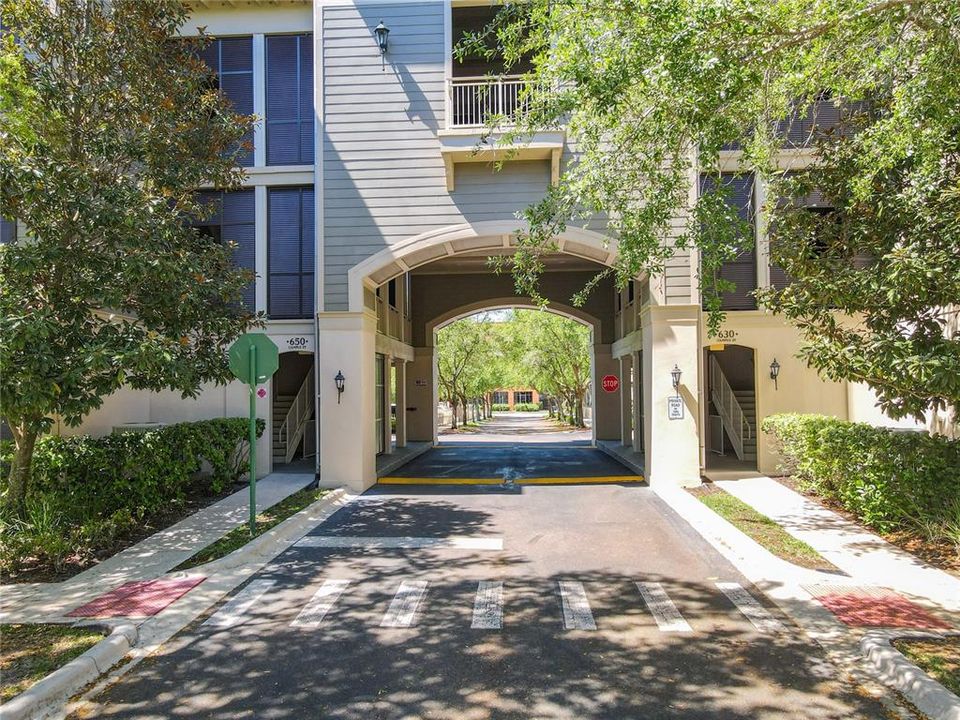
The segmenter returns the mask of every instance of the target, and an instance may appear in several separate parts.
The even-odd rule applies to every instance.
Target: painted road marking
[[[428,585],[428,581],[403,581],[400,586],[381,622],[381,627],[392,628],[405,628],[413,626],[415,622],[417,609],[426,591]]]
[[[743,615],[747,617],[757,630],[764,633],[776,633],[781,632],[785,629],[783,624],[764,607],[746,590],[739,583],[729,582],[716,582],[716,587],[721,590],[740,611]]]
[[[274,580],[260,580],[253,581],[249,584],[224,605],[213,615],[202,624],[221,628],[232,627],[240,622],[243,616],[260,598],[276,584]]]
[[[475,629],[501,629],[503,616],[503,583],[498,581],[479,581],[475,600],[471,627]]]
[[[439,537],[378,537],[356,536],[306,536],[295,543],[295,547],[310,548],[351,548],[356,547],[376,549],[420,549],[443,548],[467,550],[487,550],[498,551],[503,549],[503,539],[494,537],[463,537],[459,536]]]
[[[667,594],[661,583],[655,582],[636,582],[637,586],[650,612],[653,616],[660,630],[664,632],[692,632],[692,628],[683,617]]]
[[[341,580],[331,579],[325,581],[290,626],[301,627],[310,627],[314,628],[319,626],[327,614],[333,607],[350,582],[349,580]]]
[[[597,628],[589,603],[587,596],[582,583],[573,581],[558,581],[562,605],[564,627],[568,630],[596,630]]]

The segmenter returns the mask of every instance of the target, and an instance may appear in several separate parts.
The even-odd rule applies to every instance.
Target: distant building
[[[541,404],[541,397],[537,390],[526,387],[502,389],[492,391],[492,405],[508,405],[511,411],[519,404]]]

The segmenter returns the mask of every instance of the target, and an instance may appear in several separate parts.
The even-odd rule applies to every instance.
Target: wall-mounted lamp
[[[385,69],[385,61],[384,57],[388,49],[388,36],[390,31],[381,18],[379,23],[374,30],[377,39],[377,43],[381,54],[382,62],[382,68]]]
[[[679,389],[682,372],[676,363],[671,373],[672,385],[677,394],[677,397],[679,397]]]
[[[778,389],[777,381],[780,370],[780,365],[775,357],[770,366],[770,378],[774,381],[775,385],[775,389]]]
[[[336,387],[338,394],[338,404],[340,404],[341,396],[344,391],[345,387],[345,378],[341,371],[340,370],[334,378]]]

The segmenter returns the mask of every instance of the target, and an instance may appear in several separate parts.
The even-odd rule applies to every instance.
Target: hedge
[[[540,411],[541,409],[540,405],[536,403],[516,403],[513,409],[517,412],[533,412]]]
[[[248,421],[244,418],[228,418],[176,424],[145,432],[118,432],[102,437],[80,436],[46,436],[37,441],[24,518],[0,518],[0,567],[12,569],[27,555],[48,559],[53,566],[61,564],[66,556],[87,550],[110,540],[149,516],[175,509],[189,496],[216,495],[238,479],[245,471],[248,454]],[[265,422],[258,419],[258,436],[264,432]]]
[[[493,403],[491,406],[491,412],[506,412],[510,410],[509,404],[505,403]]]
[[[795,476],[801,488],[837,502],[867,524],[883,532],[899,529],[921,530],[930,534],[932,527],[942,527],[951,536],[960,529],[960,482],[960,442],[922,432],[901,432],[819,415],[781,414],[768,417],[761,424],[762,429],[773,436],[783,460],[782,471]]]

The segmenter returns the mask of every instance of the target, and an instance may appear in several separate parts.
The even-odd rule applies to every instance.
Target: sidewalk
[[[960,578],[930,566],[913,556],[785,486],[768,477],[758,477],[735,480],[722,481],[715,484],[781,525],[790,535],[806,543],[859,584],[879,586],[934,603],[949,612],[960,612]]]
[[[247,520],[249,490],[244,488],[63,582],[49,583],[12,584],[0,586],[0,621],[9,623],[30,622],[46,622],[60,620],[72,609],[126,582],[158,578]],[[257,511],[261,512],[314,482],[314,475],[274,473],[257,481]]]

